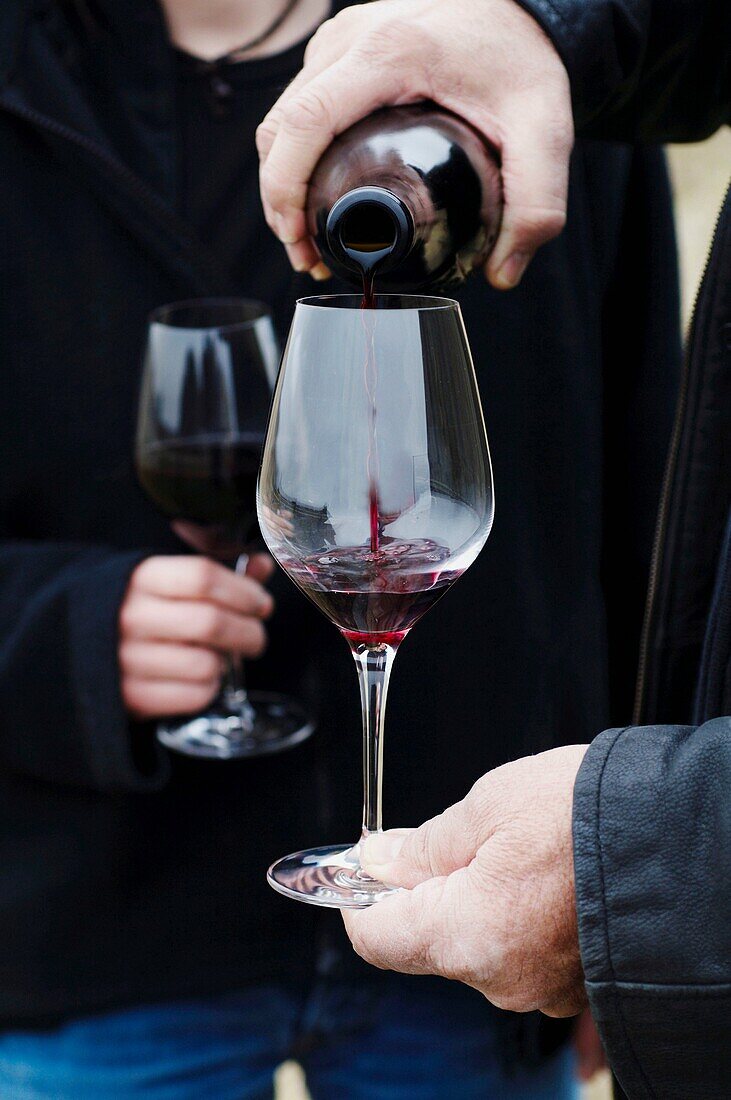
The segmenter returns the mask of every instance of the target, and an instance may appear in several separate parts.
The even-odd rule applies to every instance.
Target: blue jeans
[[[0,1099],[5,1100],[114,1100],[141,1097],[157,1100],[272,1100],[272,1077],[279,1063],[293,1056],[303,1065],[313,1100],[490,1100],[577,1100],[572,1054],[565,1049],[539,1069],[506,1076],[497,1059],[498,1034],[492,1009],[472,990],[445,981],[392,977],[371,987],[324,980],[305,993],[270,984],[205,1000],[138,1008],[77,1020],[43,1032],[11,1031],[0,1035]]]

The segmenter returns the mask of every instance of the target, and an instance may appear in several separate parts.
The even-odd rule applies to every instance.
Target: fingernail
[[[511,254],[498,270],[495,281],[497,286],[502,289],[511,289],[515,287],[519,284],[531,258],[531,254],[520,252],[516,252]]]
[[[313,279],[317,281],[325,281],[331,278],[331,272],[327,266],[324,263],[320,262],[311,269],[310,273]]]
[[[305,261],[301,260],[292,261],[292,266],[295,272],[300,274],[307,273],[310,269],[310,265]]]
[[[370,867],[384,866],[395,862],[398,858],[404,843],[411,830],[391,830],[387,832],[369,836],[365,841],[363,847],[363,860]]]

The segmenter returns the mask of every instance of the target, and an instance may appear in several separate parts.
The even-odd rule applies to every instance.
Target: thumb
[[[361,855],[363,866],[371,875],[388,884],[411,889],[424,881],[448,875],[470,863],[485,838],[478,833],[472,801],[474,796],[472,791],[466,798],[416,829],[399,829],[372,835],[362,842]]]
[[[438,879],[424,883],[412,891],[398,892],[365,909],[342,909],[342,915],[347,933],[357,954],[376,967],[414,974],[439,973],[442,961],[436,957],[434,946],[443,942],[449,905],[444,902],[449,880]]]

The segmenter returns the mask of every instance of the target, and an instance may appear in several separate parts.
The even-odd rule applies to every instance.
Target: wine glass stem
[[[370,834],[382,831],[382,786],[384,722],[386,701],[391,669],[396,652],[394,647],[384,644],[373,646],[360,646],[355,644],[351,647],[356,664],[360,686],[363,722],[363,764],[364,798],[362,840]]]
[[[240,718],[242,725],[245,729],[253,729],[254,719],[254,713],[248,698],[245,681],[243,661],[239,654],[229,654],[226,664],[226,670],[222,686],[222,695],[225,705]],[[238,575],[245,575],[249,560],[249,554],[240,554],[236,560],[235,571]]]

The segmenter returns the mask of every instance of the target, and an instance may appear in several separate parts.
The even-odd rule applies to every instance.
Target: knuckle
[[[122,638],[135,633],[139,627],[139,616],[140,606],[138,601],[133,593],[129,593],[121,606],[119,614],[119,629]]]
[[[274,606],[274,601],[270,594],[257,582],[249,578],[245,578],[247,588],[246,592],[247,606],[249,613],[259,618],[265,618],[269,616],[273,610]]]
[[[275,115],[269,115],[257,128],[255,134],[255,141],[257,149],[260,153],[268,149],[271,145],[277,133],[277,124]]]
[[[198,611],[197,624],[197,632],[199,637],[210,643],[216,642],[222,633],[223,625],[223,615],[218,609],[212,606],[207,606],[202,608]]]
[[[334,32],[335,26],[340,20],[340,14],[320,25],[310,40],[305,50],[304,58],[305,64],[312,62],[324,47],[330,42],[335,40],[335,36]]]
[[[128,668],[133,661],[136,649],[134,642],[124,640],[119,643],[118,656],[120,668],[124,671]]]
[[[293,130],[316,130],[325,127],[330,127],[334,112],[331,98],[325,87],[310,84],[282,108],[282,117],[284,125]]]
[[[222,664],[220,656],[212,651],[202,651],[198,654],[195,664],[195,673],[196,677],[201,683],[206,684],[217,683],[220,677],[222,670]]]
[[[361,49],[380,58],[386,53],[399,53],[406,52],[411,55],[419,46],[431,41],[430,35],[418,24],[399,16],[392,16],[365,34],[361,41]]]
[[[201,598],[210,595],[215,586],[217,571],[216,565],[208,559],[202,557],[191,559],[191,595]]]
[[[312,37],[305,48],[304,57],[304,65],[306,66],[313,61],[324,45],[324,39],[323,34],[324,26],[321,26]]]
[[[347,31],[352,32],[359,21],[362,13],[356,8],[344,8],[320,26],[320,30],[338,40],[341,34]]]
[[[267,634],[262,624],[255,620],[251,622],[250,631],[250,639],[247,644],[246,655],[255,658],[262,656],[266,649],[267,645]]]
[[[478,778],[474,783],[468,794],[467,799],[478,803],[482,802],[488,795],[489,790],[494,781],[494,772],[487,772]]]
[[[465,826],[471,838],[477,843],[481,842],[489,812],[496,799],[496,792],[489,774],[480,778],[474,785],[464,801],[465,817]]]
[[[135,567],[130,576],[128,591],[133,591],[141,586],[144,587],[150,577],[154,577],[157,570],[157,559],[154,557],[147,557]]]
[[[429,28],[401,17],[392,17],[376,28],[363,35],[361,39],[352,49],[351,54],[372,70],[375,66],[388,77],[391,93],[395,91],[425,94],[429,89],[432,75],[443,65],[445,51],[442,43],[434,36]]]
[[[146,712],[149,708],[149,693],[143,681],[138,680],[130,677],[123,677],[121,685],[121,689],[122,697],[127,708],[136,712],[141,713]]]
[[[522,210],[516,221],[517,234],[533,247],[558,235],[563,229],[566,223],[566,209],[561,207],[537,207]]]
[[[272,162],[273,158],[269,158],[261,169],[260,181],[262,190],[266,196],[268,202],[275,211],[279,210],[287,204],[291,196],[291,183]]]
[[[564,229],[566,222],[566,213],[565,209],[546,210],[541,216],[539,225],[536,226],[536,231],[544,238],[550,239],[558,235]]]
[[[413,844],[412,854],[415,861],[432,879],[440,873],[439,867],[440,863],[439,854],[444,846],[439,825],[439,817],[427,822],[407,841],[407,845]]]

